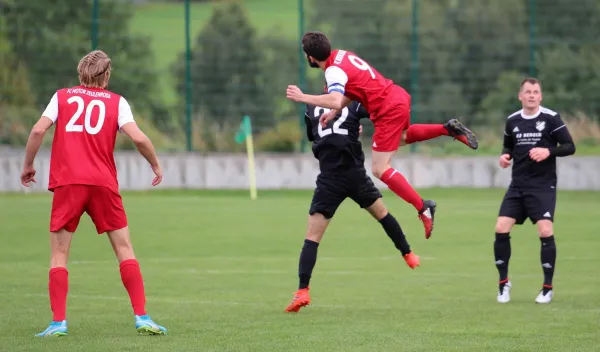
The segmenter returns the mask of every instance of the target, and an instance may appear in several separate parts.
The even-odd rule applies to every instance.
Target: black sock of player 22
[[[382,226],[389,237],[393,242],[396,248],[401,252],[403,256],[411,252],[410,247],[402,230],[399,223],[397,221],[389,212],[385,217],[380,220],[379,221]]]
[[[300,255],[299,266],[299,289],[303,289],[308,287],[314,266],[315,266],[317,257],[317,250],[320,243],[305,239],[303,248]]]
[[[544,281],[543,286],[546,291],[552,288],[552,284],[555,267],[556,257],[556,250],[555,239],[553,235],[545,238],[540,238],[541,242],[541,256],[540,254],[541,263],[544,274]]]
[[[495,235],[494,248],[495,262],[499,275],[499,280],[501,287],[507,282],[508,276],[508,269],[509,261],[511,256],[511,252],[510,233],[496,233]]]

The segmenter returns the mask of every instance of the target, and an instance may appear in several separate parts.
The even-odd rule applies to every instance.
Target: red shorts
[[[73,184],[58,187],[54,189],[50,226],[50,232],[56,232],[62,229],[71,232],[75,232],[78,226],[81,217],[84,212],[88,213],[94,224],[98,233],[99,234],[123,228],[127,226],[127,217],[122,202],[121,196],[108,188],[101,186],[97,186]]]
[[[374,125],[375,132],[372,138],[373,139],[372,150],[380,152],[388,152],[395,151],[399,148],[402,137],[404,131],[408,129],[410,125],[410,95],[399,89],[395,89],[388,96],[382,106],[372,120]]]

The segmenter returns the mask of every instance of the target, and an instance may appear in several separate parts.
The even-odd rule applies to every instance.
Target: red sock
[[[146,315],[145,308],[146,299],[143,280],[138,261],[135,259],[129,259],[120,263],[120,270],[122,281],[129,295],[133,309],[135,315]]]
[[[427,140],[435,138],[449,134],[446,128],[441,124],[416,124],[411,126],[407,129],[406,136],[406,143],[409,144],[413,143]]]
[[[393,168],[388,168],[381,177],[381,181],[385,183],[389,188],[391,190],[400,197],[407,202],[411,204],[415,207],[417,211],[421,211],[424,205],[421,197],[408,182],[403,175]]]
[[[66,319],[66,307],[68,288],[68,272],[66,268],[61,267],[50,268],[49,275],[49,283],[48,287],[50,300],[51,309],[53,313],[53,321],[57,322],[61,322]]]

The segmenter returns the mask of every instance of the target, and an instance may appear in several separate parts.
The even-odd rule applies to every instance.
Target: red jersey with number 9
[[[118,130],[125,124],[134,121],[129,104],[123,97],[107,90],[77,86],[77,87],[61,89],[56,92],[42,115],[52,120],[55,125],[55,130],[51,153],[49,190],[53,191],[56,187],[75,184],[99,186],[106,187],[118,193],[117,172],[114,157],[114,148]]]
[[[373,120],[378,119],[380,110],[387,108],[390,103],[387,99],[400,99],[399,104],[410,104],[410,95],[402,88],[394,84],[392,80],[386,78],[364,60],[351,52],[343,50],[334,50],[326,62],[326,67],[325,76],[327,83],[327,89],[329,93],[336,91],[342,93],[352,100],[357,101],[364,105]]]

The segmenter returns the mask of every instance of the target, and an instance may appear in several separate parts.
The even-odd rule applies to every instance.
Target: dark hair
[[[304,51],[307,55],[312,57],[316,60],[320,61],[324,61],[328,59],[331,53],[331,45],[329,40],[323,33],[319,32],[308,32],[303,35],[302,41],[302,46]]]
[[[531,77],[527,77],[529,78],[526,78],[521,82],[520,87],[521,89],[526,84],[524,83],[529,83],[533,85],[537,84],[538,85],[539,85],[541,89],[541,84],[539,80],[535,78]]]

